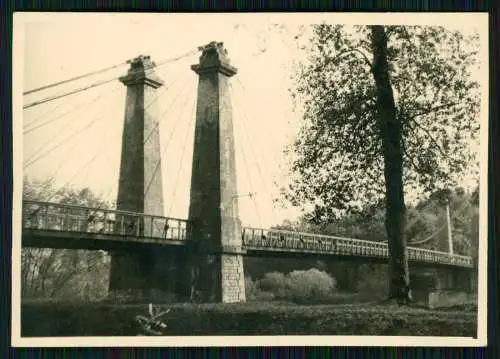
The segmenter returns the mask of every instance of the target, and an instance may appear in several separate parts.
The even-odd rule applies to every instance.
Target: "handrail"
[[[342,237],[330,235],[319,234],[303,232],[278,229],[269,229],[253,227],[243,227],[244,230],[251,230],[263,232],[274,232],[301,236],[314,237],[318,237],[326,239],[345,240],[349,240],[354,241],[360,243],[364,243],[376,246],[386,247],[388,248],[387,242],[370,241],[354,238],[346,237]],[[407,248],[412,250],[431,253],[441,254],[445,254],[452,255],[445,252],[410,246],[407,246]],[[455,254],[453,254],[454,257],[470,258],[471,257]]]
[[[56,231],[65,231],[79,233],[87,233],[153,238],[165,240],[187,241],[188,221],[177,218],[151,215],[128,211],[121,211],[67,204],[24,200],[23,205],[23,228],[28,229]],[[80,213],[69,213],[74,210]]]
[[[103,212],[110,212],[129,216],[133,216],[161,218],[165,218],[178,221],[189,222],[189,220],[180,218],[162,216],[144,213],[128,211],[112,209],[101,208],[95,207],[90,207],[79,205],[61,203],[53,202],[47,202],[32,200],[23,200],[23,204],[32,204],[44,206],[51,206],[69,208],[85,210],[93,210]]]
[[[23,227],[44,230],[55,230],[46,222],[55,218],[62,221],[57,230],[82,231],[92,233],[116,234],[138,236],[186,241],[189,221],[184,219],[145,214],[136,212],[96,208],[77,205],[37,201],[23,200],[23,214],[27,206],[39,206],[33,214],[23,219]],[[354,255],[384,258],[388,256],[388,242],[380,242],[328,235],[285,230],[250,227],[242,227],[243,246],[248,248],[255,247],[264,249],[271,248],[286,250],[310,250],[318,252],[330,252],[342,255]],[[408,246],[408,257],[412,260],[422,260],[428,262],[471,266],[473,261],[471,257],[433,250]],[[85,212],[85,214],[72,214],[67,211],[62,211],[55,213],[47,212],[50,207],[64,209],[77,209]],[[36,218],[45,219],[41,224],[32,225],[31,221],[36,211]],[[176,222],[177,226],[169,227],[170,221]],[[134,217],[131,223],[126,217]],[[65,221],[76,219],[75,223]],[[89,216],[90,211],[96,212]],[[39,209],[45,209],[39,214]],[[167,238],[169,232],[172,236]],[[108,215],[113,215],[111,219]]]
[[[251,241],[254,245],[270,248],[280,248],[287,249],[286,244],[288,240],[297,241],[298,238],[304,240],[300,246],[300,249],[311,249],[306,247],[314,244],[319,245],[315,250],[328,250],[321,241],[324,240],[333,244],[336,252],[346,252],[345,246],[351,246],[352,251],[346,250],[358,255],[382,257],[387,257],[388,253],[388,244],[383,242],[376,242],[343,237],[324,235],[277,229],[269,229],[250,227],[243,227],[243,240],[245,245],[252,246]],[[468,256],[459,255],[428,249],[413,247],[407,247],[409,259],[451,264],[460,264],[468,266],[472,265],[472,258]],[[282,235],[287,236],[280,241]],[[263,235],[267,235],[270,237],[259,237]]]
[[[248,229],[252,230],[270,232],[278,232],[287,234],[300,235],[311,237],[312,236],[316,237],[320,237],[328,239],[340,239],[353,240],[366,243],[381,243],[381,242],[365,240],[355,238],[335,236],[331,235],[320,234],[308,232],[303,232],[286,230],[278,229],[272,228],[274,229],[269,229],[253,227],[243,227],[244,229]]]

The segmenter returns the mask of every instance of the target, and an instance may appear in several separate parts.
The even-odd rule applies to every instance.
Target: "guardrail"
[[[153,238],[171,240],[186,240],[187,221],[182,219],[150,215],[132,212],[112,210],[74,205],[24,200],[23,205],[23,213],[22,220],[24,229],[34,229],[52,231],[62,231],[84,233],[106,234]]]
[[[176,218],[157,216],[132,212],[105,209],[66,204],[23,200],[23,229],[33,229],[51,231],[65,231],[70,232],[103,234],[140,237],[181,241],[187,240],[187,220]],[[244,227],[242,234],[243,246],[247,249],[293,252],[306,252],[377,258],[388,258],[388,248],[387,243],[333,236],[273,229],[272,230],[260,228]],[[473,267],[473,259],[467,256],[455,255],[443,252],[413,247],[408,247],[408,256],[410,261],[415,261],[469,267]]]
[[[388,247],[387,243],[378,242],[349,238],[282,230],[243,227],[243,244],[246,249],[261,249],[303,252],[310,252],[341,255],[377,258],[388,258]],[[408,257],[410,261],[416,261],[469,267],[473,267],[473,261],[471,257],[458,255],[454,255],[444,252],[412,247],[408,247]]]

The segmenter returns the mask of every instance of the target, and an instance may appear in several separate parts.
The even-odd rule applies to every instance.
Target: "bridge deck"
[[[92,208],[64,204],[30,201],[23,201],[23,246],[34,247],[51,247],[108,249],[125,244],[182,245],[187,244],[187,220],[163,217],[130,212]],[[314,255],[326,255],[364,258],[368,260],[384,260],[388,258],[388,247],[386,243],[318,234],[245,227],[243,231],[243,248],[249,252],[279,255],[295,254]],[[471,257],[412,247],[408,247],[409,261],[416,262],[472,268],[474,263]]]

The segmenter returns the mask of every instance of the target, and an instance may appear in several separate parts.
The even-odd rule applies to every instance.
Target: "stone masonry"
[[[117,204],[117,210],[128,211],[163,216],[164,212],[159,133],[158,125],[156,99],[156,90],[164,83],[154,72],[155,65],[148,56],[140,56],[128,62],[130,66],[128,73],[119,79],[127,88],[125,113]],[[132,296],[136,299],[145,299],[156,283],[154,279],[158,261],[162,259],[150,249],[144,249],[130,253],[126,251],[111,253],[110,295],[119,295],[124,292],[127,297]],[[140,222],[139,227],[139,235],[149,235],[152,227]]]
[[[237,196],[233,124],[229,87],[229,78],[236,74],[237,70],[230,63],[222,43],[213,42],[200,48],[202,52],[199,63],[190,67],[199,77],[195,134],[190,199],[189,218],[191,225],[189,235],[194,245],[194,257],[191,263],[192,269],[191,288],[192,295],[203,301],[241,302],[245,300],[242,241]]]

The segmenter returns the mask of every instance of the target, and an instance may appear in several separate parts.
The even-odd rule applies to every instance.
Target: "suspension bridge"
[[[157,288],[174,291],[192,298],[195,292],[206,301],[238,302],[245,301],[243,262],[244,256],[309,256],[346,259],[363,262],[387,262],[389,255],[388,243],[312,233],[242,226],[239,215],[236,175],[235,142],[230,80],[238,71],[231,64],[222,43],[213,42],[198,49],[202,53],[198,63],[190,67],[198,76],[198,84],[194,129],[194,141],[188,218],[175,218],[165,214],[162,172],[161,174],[162,152],[159,139],[158,90],[165,84],[155,71],[162,65],[192,55],[194,51],[180,57],[154,63],[148,56],[140,56],[127,62],[129,71],[118,79],[127,89],[116,209],[66,204],[53,201],[54,193],[44,200],[23,200],[22,215],[22,247],[86,249],[110,251],[111,259],[110,291],[140,293]],[[455,270],[472,272],[475,267],[472,257],[454,254],[452,243],[445,242],[442,251],[426,249],[413,246],[408,247],[409,262],[413,265],[436,268],[449,274]],[[111,78],[23,105],[25,110],[115,81]],[[50,148],[35,152],[24,164],[25,168],[31,166],[59,147],[77,137],[79,130]],[[31,121],[24,131],[24,136],[59,118],[42,121]],[[25,95],[112,69],[108,68],[48,86],[26,91]]]

